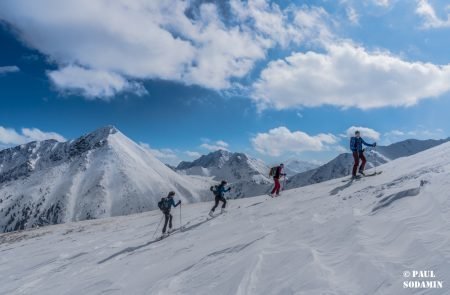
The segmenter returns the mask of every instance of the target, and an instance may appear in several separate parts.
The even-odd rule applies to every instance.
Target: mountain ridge
[[[7,231],[24,229],[36,226],[112,216],[124,215],[141,212],[156,208],[158,199],[171,190],[176,191],[185,202],[193,202],[210,198],[207,192],[207,183],[202,180],[177,174],[158,160],[149,152],[131,140],[113,126],[106,126],[73,140],[61,143],[53,141],[34,142],[8,149],[0,152],[0,231]]]

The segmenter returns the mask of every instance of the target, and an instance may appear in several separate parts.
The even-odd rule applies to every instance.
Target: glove
[[[376,147],[377,143],[375,142],[374,141],[373,147]]]
[[[179,200],[179,203],[178,201],[177,206],[181,204],[181,200]]]

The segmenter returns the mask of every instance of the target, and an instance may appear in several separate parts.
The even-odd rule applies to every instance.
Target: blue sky
[[[386,144],[408,138],[447,138],[450,132],[446,118],[450,105],[450,58],[447,51],[450,46],[450,7],[443,1],[370,0],[312,1],[272,1],[264,0],[242,1],[116,1],[113,5],[102,1],[39,1],[7,0],[0,2],[0,148],[48,138],[71,139],[105,125],[113,124],[133,140],[151,149],[162,161],[174,164],[181,160],[189,160],[218,148],[245,152],[271,163],[294,157],[299,159],[324,162],[347,149],[348,134],[358,127],[371,140]]]

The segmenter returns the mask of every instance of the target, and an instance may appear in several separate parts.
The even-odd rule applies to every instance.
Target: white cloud
[[[359,14],[357,12],[353,7],[349,6],[348,6],[346,10],[347,17],[352,24],[359,24]]]
[[[67,140],[61,135],[57,133],[53,132],[45,132],[40,130],[36,128],[22,128],[20,132],[18,132],[14,129],[10,128],[7,128],[0,126],[0,144],[4,147],[10,147],[10,146],[23,144],[34,141],[41,141],[49,139],[54,139],[58,141],[63,142]]]
[[[380,138],[380,133],[370,128],[358,126],[351,126],[351,127],[347,129],[346,133],[348,137],[350,137],[354,136],[356,130],[360,131],[361,135],[361,137],[375,140],[379,140]]]
[[[218,140],[218,141],[212,143],[206,142],[200,145],[201,148],[211,151],[222,150],[228,150],[229,144],[222,140]]]
[[[135,90],[137,85],[129,81],[147,79],[165,79],[220,90],[232,87],[232,80],[249,74],[256,62],[266,58],[268,49],[306,40],[308,36],[316,38],[326,34],[324,9],[290,6],[284,10],[266,0],[250,0],[245,3],[235,0],[230,1],[229,16],[220,15],[215,4],[173,0],[124,0],[110,1],[68,0],[64,1],[44,0],[29,1],[23,0],[0,1],[0,19],[12,25],[26,44],[40,51],[59,65],[59,70],[50,73],[50,78],[58,87],[71,90],[76,89],[88,97],[109,97],[121,91]],[[185,12],[191,9],[193,5],[197,11],[191,15]],[[227,17],[231,21],[221,21]]]
[[[132,92],[138,95],[143,95],[147,93],[145,89],[141,84],[134,82],[129,82],[121,76],[111,72],[85,69],[74,65],[70,65],[58,70],[48,72],[48,75],[57,88],[63,91],[79,92],[84,96],[91,99],[98,98],[109,99],[117,93],[125,91]]]
[[[153,156],[159,159],[166,160],[174,160],[178,159],[178,155],[177,157],[176,152],[171,149],[166,148],[164,149],[158,149],[150,148],[152,147],[148,144],[143,142],[140,142],[139,145],[150,152]]]
[[[186,151],[185,154],[190,157],[193,158],[198,158],[202,155],[200,153],[193,151]]]
[[[428,0],[418,0],[417,3],[416,13],[420,16],[421,16],[424,22],[423,27],[427,29],[430,28],[441,28],[450,27],[450,15],[448,12],[445,19],[440,18],[437,14],[434,8],[429,2]]]
[[[30,128],[22,128],[22,133],[26,138],[37,141],[41,141],[49,139],[54,139],[61,142],[67,141],[64,137],[57,133],[53,132],[46,132],[39,130],[41,129],[34,128],[28,129]]]
[[[0,75],[2,74],[6,74],[11,73],[18,72],[21,70],[16,66],[0,66]]]
[[[331,134],[323,134],[323,133],[313,136],[301,131],[294,131],[292,132],[287,128],[283,126],[269,130],[267,133],[258,133],[255,137],[251,139],[252,144],[256,151],[263,154],[277,157],[287,153],[298,153],[308,151],[321,151],[325,149],[327,145],[331,145],[337,143],[337,138]]]
[[[330,17],[324,9],[320,7],[313,7],[303,6],[299,8],[291,5],[286,9],[282,10],[276,3],[263,0],[250,0],[246,2],[238,0],[230,0],[230,7],[242,24],[252,31],[257,32],[266,39],[265,41],[272,46],[276,44],[286,47],[290,44],[298,44],[304,41],[309,41],[312,39],[325,39],[331,35],[329,31]]]
[[[347,42],[327,45],[326,53],[307,52],[303,53],[294,53],[285,59],[273,61],[263,70],[259,78],[253,85],[253,92],[252,96],[261,109],[271,107],[282,109],[305,106],[314,107],[325,105],[331,105],[343,107],[355,107],[366,109],[390,106],[411,106],[423,99],[440,96],[450,90],[450,65],[441,66],[428,63],[406,61],[387,52],[374,51],[369,53],[365,48]]]

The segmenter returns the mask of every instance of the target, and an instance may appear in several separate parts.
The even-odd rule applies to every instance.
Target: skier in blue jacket
[[[212,217],[215,210],[219,204],[220,201],[224,202],[223,203],[221,210],[221,213],[224,213],[225,211],[226,204],[227,202],[224,196],[225,192],[229,192],[231,190],[230,186],[229,188],[225,188],[226,184],[227,186],[227,181],[223,180],[220,185],[216,186],[214,190],[213,190],[215,197],[215,204],[211,210],[209,214]]]
[[[175,196],[175,192],[171,191],[166,198],[162,198],[158,205],[162,212],[163,212],[165,219],[164,225],[162,231],[163,236],[165,235],[166,231],[167,225],[169,225],[169,233],[171,232],[172,228],[172,220],[173,216],[170,213],[172,207],[176,207],[181,204],[181,200],[179,200],[175,205],[175,202],[173,198]]]
[[[364,168],[366,163],[366,159],[364,155],[364,152],[363,145],[373,147],[377,146],[375,141],[372,145],[366,142],[361,138],[360,133],[359,131],[355,131],[355,136],[351,137],[350,144],[350,148],[352,152],[354,160],[354,164],[352,172],[352,178],[356,178],[356,173],[358,169],[358,165],[360,174],[364,175]],[[360,167],[359,165],[359,161],[361,158],[361,163]]]

